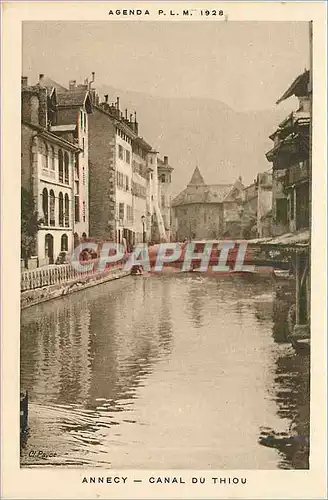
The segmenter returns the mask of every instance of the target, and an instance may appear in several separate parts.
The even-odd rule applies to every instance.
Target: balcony
[[[308,161],[303,161],[293,165],[287,169],[285,179],[285,185],[288,186],[299,183],[305,181],[309,179],[309,170]]]
[[[42,169],[42,176],[50,179],[55,180],[56,178],[56,172],[55,170],[51,170],[43,168]]]

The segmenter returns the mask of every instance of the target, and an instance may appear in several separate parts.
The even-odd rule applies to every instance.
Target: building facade
[[[278,101],[279,103],[293,96],[298,97],[298,109],[287,116],[271,136],[273,147],[266,155],[268,161],[272,163],[273,173],[273,219],[272,223],[274,234],[279,236],[279,247],[289,254],[291,264],[296,278],[295,303],[295,320],[296,326],[291,338],[309,336],[310,314],[310,255],[309,251],[311,216],[311,133],[312,121],[311,117],[312,95],[311,72],[306,70],[298,76]]]
[[[215,239],[226,237],[233,237],[236,233],[240,234],[240,207],[242,206],[243,194],[242,195],[243,185],[239,179],[233,184],[207,185],[198,167],[196,167],[187,188],[180,193],[172,202],[172,207],[173,239],[179,241],[197,239],[195,240]]]
[[[168,161],[168,157],[165,155],[162,161],[159,157],[157,162],[158,170],[158,197],[160,204],[160,209],[163,219],[165,229],[166,239],[167,241],[171,241],[171,205],[172,201],[171,186],[172,181],[171,177],[173,169],[170,165]]]
[[[150,154],[152,150],[151,146],[147,142],[138,136],[133,142],[132,151],[132,185],[133,205],[135,236],[135,242],[138,243],[149,241],[151,240],[150,227],[151,229],[151,211],[150,184],[152,180],[152,170],[148,165],[150,162]]]
[[[138,135],[138,124],[136,114],[128,116],[127,109],[124,116],[120,109],[119,99],[114,103],[109,103],[107,94],[103,102],[99,103],[97,98],[92,102],[93,112],[89,119],[89,162],[90,180],[89,184],[90,202],[90,235],[96,238],[113,240],[120,242],[129,247],[139,242],[166,241],[166,234],[159,202],[158,171],[157,163],[158,155],[146,141]]]
[[[128,248],[139,242],[157,242],[170,240],[170,192],[172,167],[168,164],[167,157],[160,161],[158,154],[138,133],[138,125],[136,113],[128,115],[126,109],[124,117],[120,109],[119,97],[115,103],[108,103],[108,94],[101,103],[92,85],[95,76],[92,72],[92,78],[78,85],[74,79],[66,88],[41,74],[38,84],[33,86],[28,85],[27,78],[22,77],[22,186],[32,193],[41,222],[38,232],[34,251],[38,258],[38,266],[56,262],[60,251],[69,251],[88,238],[121,242]]]
[[[278,103],[294,95],[298,96],[299,104],[298,109],[290,114],[279,126],[277,130],[270,136],[274,144],[273,148],[267,153],[267,159],[273,164],[273,232],[277,235],[309,228],[310,215],[309,211],[310,203],[310,154],[309,150],[310,138],[310,118],[311,98],[308,90],[309,80],[309,71],[306,71],[296,79],[291,86],[278,101]]]
[[[22,150],[22,187],[33,196],[38,217],[40,221],[35,243],[35,253],[38,258],[38,266],[54,263],[61,251],[70,251],[73,247],[74,212],[73,207],[73,174],[80,150],[74,142],[72,133],[65,137],[58,135],[51,130],[56,126],[57,120],[56,112],[57,106],[56,90],[45,87],[42,74],[40,80],[36,86],[29,86],[26,78],[22,77],[22,124],[21,128]]]
[[[89,236],[89,168],[88,123],[89,116],[92,112],[92,106],[89,92],[90,84],[76,85],[76,81],[70,81],[68,90],[57,93],[57,125],[53,130],[57,133],[65,133],[65,129],[73,124],[76,126],[74,137],[75,144],[80,148],[81,152],[74,167],[74,180],[73,184],[74,206],[74,240],[76,245],[85,238]]]
[[[260,238],[267,237],[272,235],[272,172],[267,172],[259,173],[257,177],[257,236]]]

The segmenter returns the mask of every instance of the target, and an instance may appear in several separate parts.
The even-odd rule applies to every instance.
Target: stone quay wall
[[[31,271],[26,271],[21,273],[21,310],[43,302],[57,298],[103,283],[130,275],[132,273],[123,269],[124,263],[119,263],[108,267],[103,271],[99,272],[96,267],[90,271],[84,272],[80,272],[75,269],[69,264],[50,266],[46,268],[41,268]]]

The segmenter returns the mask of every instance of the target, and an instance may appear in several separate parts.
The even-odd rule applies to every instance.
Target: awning
[[[298,232],[292,233],[287,233],[271,238],[263,238],[248,240],[248,245],[254,245],[264,247],[276,247],[277,249],[280,247],[289,248],[308,248],[310,241],[310,230],[303,230]]]
[[[308,91],[309,77],[310,75],[309,70],[305,70],[302,74],[297,77],[290,86],[281,97],[277,100],[276,104],[280,104],[279,103],[294,95],[298,97],[300,96],[304,96],[308,95]]]

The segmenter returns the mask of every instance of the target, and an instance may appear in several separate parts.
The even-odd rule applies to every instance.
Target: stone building
[[[271,236],[272,232],[272,172],[270,171],[258,173],[257,180],[257,235],[259,238]]]
[[[137,137],[133,142],[132,147],[132,185],[133,207],[135,234],[135,242],[137,243],[145,241],[150,241],[151,237],[150,233],[151,221],[150,179],[151,173],[149,168],[148,168],[149,156],[152,150],[151,146],[142,138]]]
[[[166,240],[169,241],[171,240],[171,204],[172,200],[171,189],[171,177],[173,169],[169,164],[167,155],[162,160],[158,157],[158,182],[159,180],[158,189],[158,197],[160,205],[160,210],[163,217],[163,221],[165,229],[166,236]]]
[[[54,122],[49,129],[57,135],[71,141],[80,148],[80,153],[74,166],[73,179],[74,227],[74,245],[76,246],[80,241],[89,236],[89,183],[88,160],[88,119],[89,115],[92,111],[91,99],[90,95],[92,92],[91,86],[94,80],[94,73],[92,80],[83,84],[77,84],[75,80],[70,81],[68,87],[64,87],[57,82],[46,76],[42,76],[43,84],[47,88],[50,95],[56,95],[56,109],[54,115]]]
[[[61,251],[70,251],[73,247],[74,212],[73,207],[73,173],[80,151],[73,137],[73,130],[67,131],[65,136],[56,133],[57,117],[57,98],[56,89],[47,87],[44,82],[43,75],[40,75],[39,84],[32,86],[28,85],[27,77],[22,77],[22,114],[21,137],[22,144],[21,163],[21,175],[22,187],[33,196],[38,216],[41,220],[41,225],[36,235],[35,250],[39,266],[53,263]]]
[[[167,157],[161,161],[158,154],[139,134],[136,113],[123,116],[118,97],[115,103],[108,103],[108,95],[102,103],[92,86],[95,76],[92,72],[92,78],[79,85],[73,79],[66,87],[41,74],[39,84],[30,87],[26,78],[22,78],[22,185],[28,187],[38,201],[44,190],[44,201],[36,203],[38,211],[45,221],[38,234],[37,251],[40,265],[52,263],[63,249],[68,251],[87,238],[117,241],[130,245],[144,241],[163,242],[170,238],[170,192],[172,167],[168,164]],[[35,127],[41,127],[43,133],[37,134]],[[39,156],[42,167],[37,167],[39,160],[34,159]],[[59,232],[61,227],[65,227],[65,232]],[[41,239],[46,237],[46,243]]]
[[[273,234],[277,237],[265,243],[266,245],[289,256],[291,266],[296,278],[295,305],[295,321],[296,325],[291,337],[293,342],[298,342],[299,339],[308,339],[309,335],[311,309],[310,292],[310,236],[311,214],[311,134],[312,120],[311,116],[312,102],[312,76],[310,70],[306,70],[296,78],[277,102],[277,104],[293,96],[298,97],[298,109],[287,116],[270,137],[273,142],[273,147],[266,155],[268,161],[272,163],[272,224]]]
[[[75,128],[74,140],[81,150],[80,154],[74,168],[74,236],[75,244],[89,236],[89,182],[88,159],[88,122],[89,116],[92,112],[92,106],[89,92],[90,84],[76,85],[76,81],[70,81],[68,90],[57,93],[57,125],[53,130],[58,134],[62,134],[74,124]]]
[[[196,167],[187,188],[180,193],[172,202],[172,212],[173,238],[177,241],[181,241],[185,239],[194,239],[198,240],[211,239],[217,239],[223,237],[239,237],[241,230],[241,212],[243,201],[243,185],[240,178],[233,184],[206,185],[198,167]]]
[[[274,143],[272,149],[266,154],[267,160],[273,163],[273,230],[275,235],[296,231],[309,228],[310,220],[309,210],[310,204],[310,172],[309,168],[310,160],[310,116],[311,98],[308,90],[309,80],[309,71],[305,71],[303,74],[299,75],[285,93],[277,102],[277,104],[293,95],[297,96],[299,101],[299,108],[287,116],[270,137]]]
[[[138,135],[139,129],[136,114],[128,116],[127,109],[124,116],[120,109],[119,97],[115,103],[109,103],[107,94],[101,104],[95,95],[92,104],[93,112],[89,119],[89,162],[90,180],[89,184],[90,202],[90,235],[96,238],[113,240],[125,243],[130,246],[142,241],[165,241],[166,237],[163,220],[158,201],[158,171],[157,167],[158,155],[146,141]]]
[[[257,183],[255,179],[254,182],[247,186],[243,190],[243,205],[240,210],[241,214],[241,237],[246,239],[257,236],[257,218],[258,198]]]

